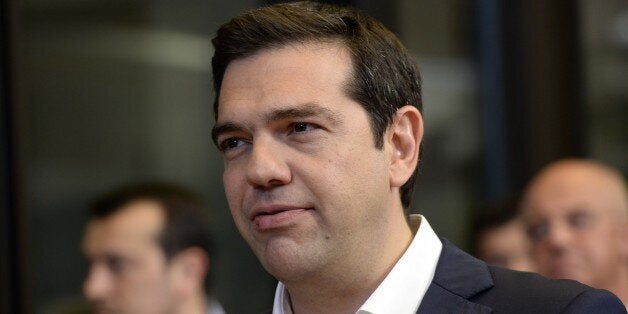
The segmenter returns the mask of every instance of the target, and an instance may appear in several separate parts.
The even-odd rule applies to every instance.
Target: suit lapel
[[[481,292],[492,287],[493,283],[491,276],[485,263],[472,257],[458,248],[448,241],[443,239],[443,248],[437,266],[434,277],[420,305],[417,313],[490,313],[491,309],[489,307],[469,301],[468,299]]]

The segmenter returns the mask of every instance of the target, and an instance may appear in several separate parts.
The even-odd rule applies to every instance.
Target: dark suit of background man
[[[522,312],[596,311],[624,313],[625,309],[614,295],[569,281],[552,281],[536,275],[489,267],[436,236],[425,217],[420,216],[409,222],[405,213],[409,206],[416,174],[423,129],[420,79],[416,64],[397,38],[378,21],[349,9],[308,2],[276,5],[244,13],[223,25],[213,40],[215,52],[212,62],[216,95],[213,139],[224,155],[225,167],[223,178],[227,199],[236,225],[267,271],[279,280],[273,313],[423,313]]]

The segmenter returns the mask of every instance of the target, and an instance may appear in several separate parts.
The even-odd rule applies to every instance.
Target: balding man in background
[[[618,296],[624,304],[628,305],[628,200],[626,184],[622,175],[616,170],[594,161],[581,159],[565,159],[551,164],[544,168],[529,184],[522,199],[521,208],[528,232],[533,244],[533,255],[538,265],[538,270],[541,274],[554,278],[563,278],[574,279],[597,288],[609,290]]]

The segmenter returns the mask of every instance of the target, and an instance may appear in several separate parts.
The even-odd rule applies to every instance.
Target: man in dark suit
[[[223,178],[228,203],[236,225],[267,271],[279,280],[272,313],[348,313],[487,312],[590,310],[592,305],[607,312],[625,312],[621,304],[612,294],[568,282],[552,282],[537,276],[490,268],[438,238],[423,216],[407,218],[418,162],[423,130],[420,78],[417,66],[398,39],[379,22],[350,9],[309,2],[276,5],[244,13],[223,25],[214,39],[213,75],[216,92],[213,140],[224,155],[225,167]],[[536,285],[519,287],[518,282]]]

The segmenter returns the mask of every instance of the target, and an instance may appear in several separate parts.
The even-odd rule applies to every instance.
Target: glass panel
[[[628,173],[628,90],[627,86],[628,78],[628,3],[622,0],[602,1],[580,1],[581,7],[582,31],[585,73],[584,77],[585,81],[588,110],[590,146],[590,150],[592,157],[603,161],[621,169],[624,173]]]
[[[401,39],[414,54],[422,72],[424,92],[424,114],[425,131],[423,159],[420,165],[420,175],[417,182],[413,211],[426,215],[431,224],[439,234],[464,247],[470,206],[477,201],[482,186],[480,132],[480,112],[477,101],[479,99],[476,70],[472,53],[473,41],[472,14],[473,2],[452,0],[442,1],[437,0],[421,1],[404,0],[398,3]]]

